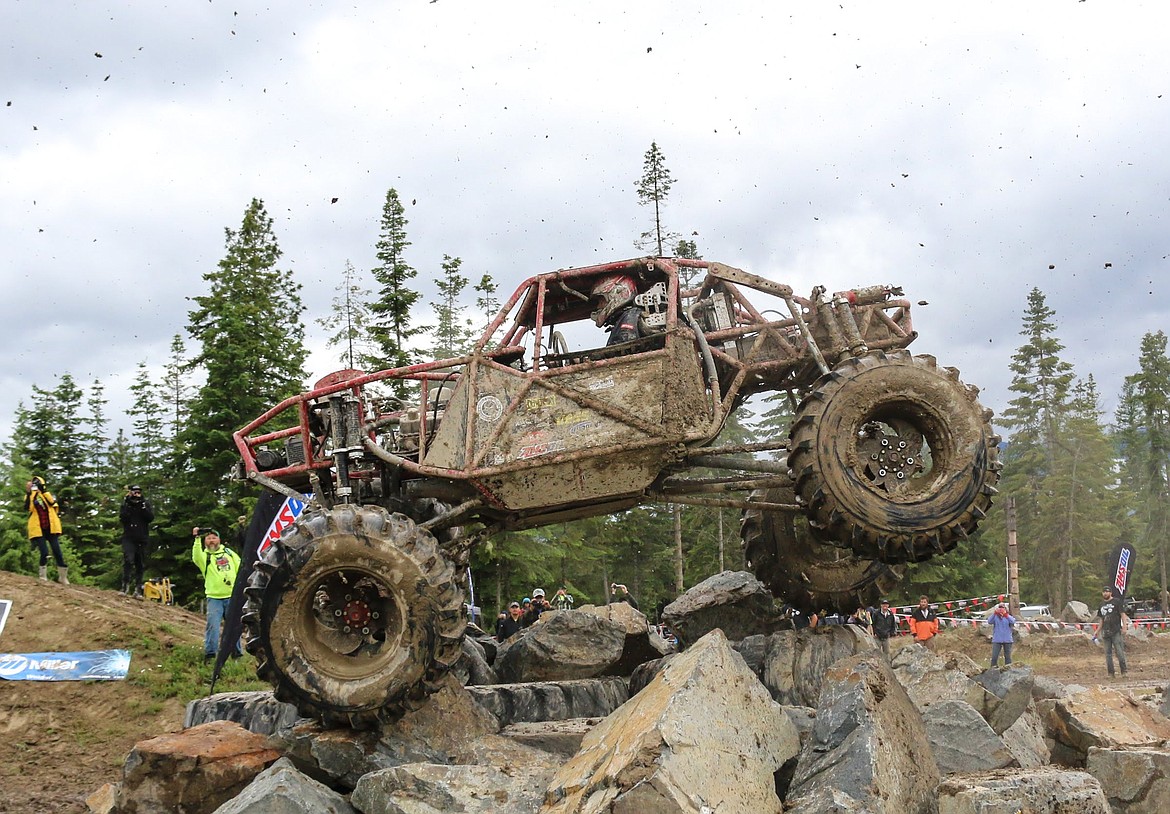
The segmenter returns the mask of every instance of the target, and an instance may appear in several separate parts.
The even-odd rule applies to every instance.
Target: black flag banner
[[[1110,556],[1109,569],[1110,581],[1114,594],[1119,597],[1126,595],[1128,587],[1134,568],[1136,557],[1136,552],[1133,546],[1127,543],[1121,543],[1116,546]]]

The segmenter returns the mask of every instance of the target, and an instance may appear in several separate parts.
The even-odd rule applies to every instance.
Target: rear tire
[[[302,715],[333,725],[367,728],[394,719],[418,705],[437,688],[437,681],[459,660],[464,624],[461,580],[432,536],[406,517],[377,507],[345,505],[303,517],[258,562],[247,589],[243,618],[247,650],[258,658],[258,675],[272,684],[277,699],[294,704]]]
[[[825,610],[849,613],[862,606],[876,606],[882,596],[892,591],[902,580],[905,568],[856,557],[847,550],[816,539],[803,515],[748,508],[741,517],[741,532],[745,561],[748,567],[770,590],[774,596],[808,613]],[[754,491],[749,499],[786,504],[796,502],[792,488]]]
[[[974,532],[991,505],[1001,469],[997,459],[999,438],[990,428],[991,411],[979,406],[976,388],[962,384],[955,368],[939,369],[933,356],[913,356],[905,350],[848,359],[818,381],[816,388],[801,402],[790,431],[788,460],[804,510],[819,536],[850,547],[857,556],[895,563],[920,561],[947,551]]]

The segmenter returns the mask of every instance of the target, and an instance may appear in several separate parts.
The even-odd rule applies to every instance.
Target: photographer
[[[192,550],[192,560],[203,574],[207,609],[204,649],[204,662],[215,659],[220,645],[221,629],[240,564],[240,557],[221,543],[217,530],[195,527],[192,531],[194,539]],[[238,640],[233,647],[232,657],[237,658],[242,655]]]
[[[69,585],[68,570],[63,557],[59,541],[62,530],[57,500],[46,488],[46,482],[42,477],[36,476],[26,483],[26,495],[24,501],[24,508],[29,514],[27,525],[28,536],[31,543],[38,548],[40,556],[39,573],[39,580],[47,580],[47,569],[49,548],[50,546],[57,566],[58,581],[64,585]]]
[[[639,609],[638,604],[630,593],[626,585],[618,583],[611,583],[611,593],[609,603],[625,602],[635,609]]]
[[[143,594],[143,580],[145,568],[146,548],[148,544],[149,524],[154,520],[154,513],[149,501],[143,496],[141,486],[131,485],[122,503],[120,511],[120,519],[123,529],[121,543],[123,556],[122,571],[122,593],[141,598]]]
[[[530,607],[524,613],[521,622],[524,628],[529,627],[537,622],[544,611],[551,609],[551,605],[548,601],[542,588],[538,588],[534,590]]]

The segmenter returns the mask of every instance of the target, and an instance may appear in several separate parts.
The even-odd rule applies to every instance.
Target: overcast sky
[[[1170,60],[1163,4],[1065,0],[1058,2],[589,2],[456,0],[380,2],[78,2],[6,0],[0,8],[0,305],[5,340],[0,365],[0,439],[9,435],[15,405],[68,371],[83,385],[102,379],[116,421],[140,360],[157,370],[224,250],[224,228],[237,228],[252,196],[265,200],[290,278],[304,285],[312,380],[338,367],[314,319],[326,314],[346,260],[364,273],[372,266],[384,193],[394,186],[407,204],[410,261],[429,304],[443,253],[460,256],[468,277],[491,273],[505,296],[531,273],[637,256],[632,240],[652,222],[633,191],[647,147],[656,140],[676,181],[664,214],[667,228],[693,236],[702,255],[791,285],[800,293],[889,282],[905,287],[921,337],[911,348],[960,369],[997,413],[1005,409],[1026,294],[1038,286],[1056,312],[1065,357],[1081,376],[1094,375],[1110,417],[1124,376],[1136,371],[1141,336],[1167,327],[1170,238]]]

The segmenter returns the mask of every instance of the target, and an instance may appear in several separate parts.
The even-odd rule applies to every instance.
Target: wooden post
[[[1009,497],[1007,503],[1005,511],[1005,523],[1007,535],[1008,583],[1009,605],[1009,612],[1018,618],[1020,605],[1019,598],[1018,556],[1016,510],[1014,497]]]

